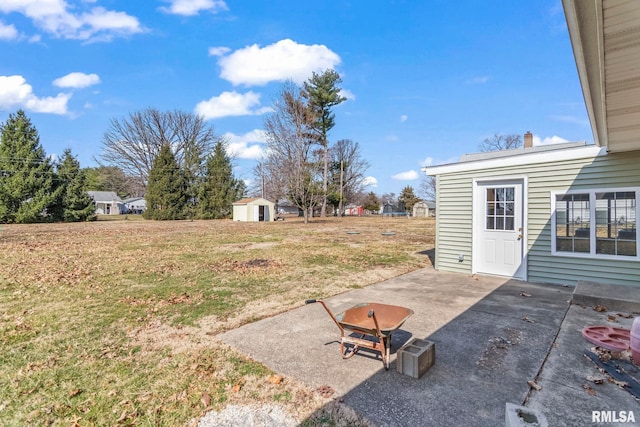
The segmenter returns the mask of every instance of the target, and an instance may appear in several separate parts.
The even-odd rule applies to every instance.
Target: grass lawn
[[[188,425],[208,410],[221,408],[226,403],[246,404],[260,402],[281,404],[295,416],[304,417],[324,401],[317,393],[287,378],[280,382],[266,367],[250,360],[217,341],[215,334],[302,305],[306,298],[322,298],[373,283],[430,265],[426,252],[434,247],[434,219],[377,217],[316,219],[305,225],[297,217],[274,223],[241,223],[229,221],[195,221],[155,222],[121,219],[74,224],[2,225],[0,234],[0,426],[37,425],[85,426],[122,425],[165,426]]]

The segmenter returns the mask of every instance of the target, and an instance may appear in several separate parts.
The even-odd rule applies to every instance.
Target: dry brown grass
[[[223,346],[215,338],[216,333],[302,305],[305,298],[321,298],[390,278],[431,264],[424,252],[433,248],[434,220],[378,217],[348,218],[317,219],[306,225],[296,218],[274,223],[236,223],[229,221],[184,221],[178,222],[116,221],[75,224],[7,225],[0,227],[0,341],[0,425],[185,425],[208,409],[221,407],[225,403],[278,402],[298,417],[307,416],[324,398],[287,378],[277,385],[268,380],[272,372]],[[395,235],[383,235],[382,231],[393,231]]]

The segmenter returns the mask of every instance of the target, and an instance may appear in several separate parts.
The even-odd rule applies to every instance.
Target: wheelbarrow
[[[317,302],[321,304],[338,327],[341,333],[340,350],[343,359],[351,358],[361,347],[377,351],[381,354],[383,365],[387,371],[390,366],[390,356],[391,336],[414,312],[410,309],[399,306],[375,303],[362,303],[334,316],[323,300],[307,299],[306,304]]]

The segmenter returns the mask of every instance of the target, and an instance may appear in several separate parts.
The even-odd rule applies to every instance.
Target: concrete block
[[[414,338],[404,345],[397,353],[397,359],[396,363],[397,371],[405,375],[418,379],[435,363],[435,343],[430,341]]]
[[[510,403],[506,403],[505,420],[505,427],[548,427],[548,423],[546,417],[538,411],[522,406],[517,405]]]

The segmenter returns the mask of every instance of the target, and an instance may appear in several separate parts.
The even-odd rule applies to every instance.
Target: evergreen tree
[[[322,147],[323,161],[323,198],[321,208],[321,216],[326,217],[326,208],[328,195],[329,151],[328,133],[335,126],[335,115],[331,112],[333,107],[347,100],[345,97],[340,95],[341,89],[339,85],[342,81],[340,75],[332,69],[328,69],[320,74],[313,72],[311,78],[303,83],[302,97],[306,99],[309,107],[313,113],[314,122],[312,128],[316,134],[318,144]]]
[[[363,203],[363,208],[370,211],[374,212],[378,212],[380,209],[380,203],[378,198],[374,192],[369,192],[366,198]]]
[[[405,186],[401,192],[400,196],[398,197],[398,201],[404,204],[406,211],[411,212],[413,209],[413,207],[420,199],[415,195],[414,190],[411,186]]]
[[[91,197],[87,194],[86,187],[86,176],[85,171],[80,169],[80,164],[76,158],[72,155],[70,149],[66,149],[57,168],[57,175],[59,184],[62,188],[61,197],[61,217],[64,222],[74,222],[91,220],[95,219],[95,207]]]
[[[231,216],[233,202],[243,197],[245,189],[244,182],[234,178],[232,170],[232,165],[230,157],[226,154],[224,142],[219,140],[216,143],[212,152],[207,159],[205,166],[205,176],[202,184],[198,202],[198,209],[200,218],[213,219],[227,218]]]
[[[183,219],[187,200],[183,176],[169,145],[165,143],[154,160],[149,174],[149,178],[146,196],[147,209],[143,215],[146,219],[163,220],[168,220]]]
[[[22,109],[15,114],[10,114],[8,119],[0,128],[0,223],[27,223],[51,221],[57,219],[52,213],[62,191],[54,186],[55,176],[54,169],[39,141],[38,133]]]

